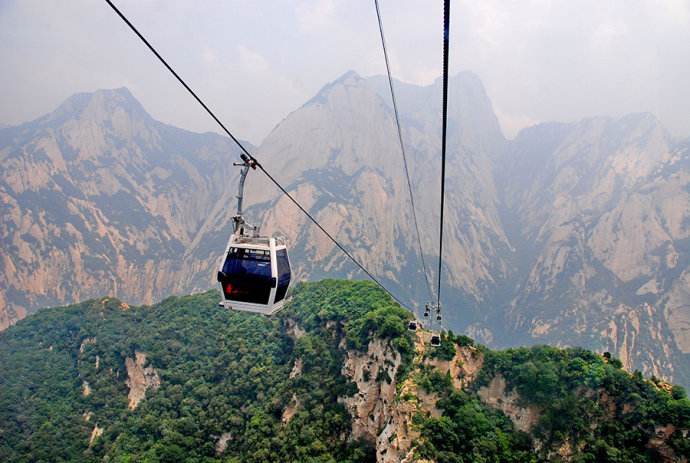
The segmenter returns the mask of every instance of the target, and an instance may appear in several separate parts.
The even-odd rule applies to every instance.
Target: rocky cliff
[[[537,125],[521,132],[515,140],[505,141],[481,81],[471,73],[461,73],[451,79],[444,286],[447,325],[495,346],[545,342],[614,351],[629,368],[690,384],[688,263],[689,143],[672,139],[657,120],[649,114]],[[19,127],[0,129],[2,221],[0,231],[3,248],[0,294],[0,328],[38,308],[108,293],[138,303],[149,303],[170,295],[206,289],[213,284],[213,271],[230,232],[237,173],[230,165],[238,152],[225,138],[211,134],[193,134],[153,121],[125,89],[76,95],[51,114]],[[413,309],[429,298],[416,254],[416,243],[389,94],[381,77],[363,78],[351,71],[325,87],[309,101],[286,117],[254,152],[258,158],[314,216]],[[439,192],[440,82],[424,87],[396,82],[403,128],[422,231],[422,244],[428,263],[436,260]],[[288,236],[296,279],[359,275],[356,269],[296,208],[259,174],[248,180],[248,216],[267,231]]]
[[[515,282],[519,289],[504,307],[508,324],[528,339],[557,344],[582,344],[583,335],[591,337],[588,345],[617,352],[626,368],[638,368],[658,376],[672,375],[687,382],[688,348],[686,341],[689,299],[685,296],[690,215],[689,174],[686,168],[690,153],[685,144],[675,142],[651,114],[636,114],[619,119],[597,118],[571,124],[546,124],[524,131],[509,148],[505,161],[511,166],[501,182],[505,185],[504,222],[512,227],[511,237],[516,246],[529,249],[514,259]]]
[[[485,92],[476,76],[468,73],[458,75],[451,84],[447,231],[444,290],[450,301],[445,311],[449,326],[460,329],[492,345],[508,346],[523,343],[551,343],[614,351],[628,368],[688,383],[690,379],[690,358],[687,343],[688,307],[686,246],[689,218],[688,171],[689,143],[675,141],[652,114],[633,114],[618,119],[598,117],[571,124],[545,123],[525,130],[513,141],[504,140]],[[354,253],[406,300],[420,302],[428,299],[415,252],[414,235],[386,84],[379,78],[363,79],[351,72],[330,85],[279,125],[259,148],[259,156],[278,166],[296,196],[303,199]],[[423,247],[429,263],[435,260],[438,213],[439,84],[421,88],[397,82],[403,126],[422,227]],[[337,271],[350,276],[354,270],[332,244],[309,228],[307,222],[286,200],[260,202],[269,226],[286,234],[295,245],[294,254],[307,257],[298,264],[305,275],[322,275]]]
[[[150,303],[173,293],[209,287],[216,254],[209,249],[199,249],[194,257],[188,252],[204,233],[217,227],[217,219],[233,214],[226,206],[234,201],[236,170],[231,167],[238,150],[224,138],[213,134],[195,134],[162,124],[152,119],[126,89],[74,95],[51,114],[21,126],[0,130],[0,202],[2,209],[0,239],[4,251],[0,263],[0,329],[37,308],[108,294],[125,296],[132,301]],[[217,232],[227,236],[228,229]]]

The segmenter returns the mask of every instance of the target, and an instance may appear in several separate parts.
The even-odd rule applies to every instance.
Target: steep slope
[[[616,351],[628,368],[684,382],[690,381],[690,359],[687,348],[688,300],[685,252],[687,204],[687,145],[677,145],[653,116],[644,113],[616,119],[597,118],[572,124],[543,124],[524,131],[514,142],[504,142],[489,101],[477,77],[465,72],[452,80],[450,104],[450,154],[445,289],[449,324],[492,344],[505,346],[538,341]],[[283,121],[258,150],[261,157],[275,165],[291,187],[358,256],[404,298],[421,303],[427,296],[415,257],[414,240],[386,82],[381,78],[362,79],[349,72]],[[429,261],[433,263],[438,219],[439,83],[424,88],[397,82],[403,127],[423,229],[423,244]],[[260,205],[270,210],[266,222],[290,237],[303,275],[319,276],[335,270],[350,276],[353,270],[328,241],[313,232],[302,216],[284,200]],[[268,198],[271,189],[259,187]]]
[[[410,333],[406,328],[410,313],[400,308],[370,282],[327,280],[298,287],[290,306],[275,319],[218,309],[216,292],[168,299],[154,306],[133,307],[109,297],[67,307],[40,311],[0,334],[0,458],[4,461],[248,461],[340,462],[459,461],[640,461],[686,461],[690,453],[687,436],[690,425],[690,404],[681,388],[650,382],[619,369],[619,362],[579,349],[561,350],[546,347],[495,352],[476,345],[467,337],[444,336],[440,349],[428,348],[428,332]]]
[[[690,154],[685,146],[676,146],[654,116],[639,113],[619,119],[596,118],[573,124],[545,124],[524,131],[510,147],[507,161],[511,165],[501,184],[506,185],[504,221],[512,230],[511,242],[523,251],[515,260],[517,290],[508,307],[508,326],[525,335],[522,340],[580,345],[617,352],[627,368],[642,368],[647,374],[674,375],[679,380],[688,381],[690,350],[686,337],[689,318],[686,273],[689,261],[688,246],[690,215],[690,173],[687,169]]]
[[[230,165],[238,150],[224,138],[213,134],[195,134],[162,124],[152,119],[126,89],[74,95],[51,114],[21,126],[0,130],[0,241],[4,250],[0,266],[0,329],[38,307],[86,299],[104,293],[118,295],[132,301],[150,303],[172,293],[210,287],[212,262],[204,258],[187,258],[186,252],[199,236],[210,228],[209,217],[233,213],[225,207],[233,200],[236,171]]]
[[[0,131],[1,179],[4,223],[0,235],[10,251],[2,263],[6,279],[0,287],[1,328],[41,306],[84,299],[105,292],[137,302],[151,302],[165,296],[209,287],[219,248],[224,248],[231,225],[236,173],[229,165],[237,150],[224,139],[211,134],[197,135],[154,122],[125,89],[76,95],[50,115],[22,126]],[[287,117],[257,150],[257,157],[333,233],[400,296],[417,304],[428,299],[416,254],[412,222],[389,98],[376,78],[366,80],[351,72],[323,88],[313,99]],[[488,152],[504,142],[488,100],[477,77],[466,72],[453,79],[451,126],[448,232],[449,291],[474,308],[476,299],[485,299],[492,282],[506,270],[499,249],[507,247],[499,222]],[[248,182],[248,216],[267,230],[285,233],[291,241],[297,277],[349,276],[357,270],[261,175],[252,175]],[[428,105],[404,123],[423,232],[423,246],[429,260],[437,247],[439,125],[433,95],[440,92],[439,83],[428,87],[403,86],[400,106],[411,107],[423,100]],[[55,269],[72,267],[75,271],[62,274]],[[474,112],[483,114],[483,119],[475,121]]]
[[[277,126],[257,150],[257,157],[270,166],[293,194],[307,205],[319,220],[343,242],[378,276],[384,278],[403,299],[418,303],[429,300],[416,254],[415,236],[389,93],[378,78],[363,79],[352,71],[324,88],[312,99]],[[448,312],[457,324],[462,316],[467,320],[479,301],[487,299],[497,280],[505,276],[504,252],[509,246],[499,221],[496,188],[492,175],[491,152],[497,152],[504,142],[490,103],[477,77],[470,73],[462,73],[451,80],[449,128],[450,126],[446,260],[447,291],[470,310]],[[399,83],[403,131],[422,231],[423,248],[429,262],[434,261],[438,243],[440,120],[440,81],[426,88]],[[294,244],[292,253],[303,274],[319,276],[334,270],[349,276],[354,270],[341,253],[308,223],[304,217],[282,197],[275,201],[275,191],[260,179],[252,180],[252,198],[269,212],[264,221],[267,228],[281,230]]]
[[[640,114],[617,118],[593,118],[570,124],[548,123],[529,128],[511,142],[504,139],[481,81],[471,73],[462,73],[451,80],[444,288],[447,325],[495,347],[546,342],[615,352],[628,368],[690,384],[690,296],[688,289],[689,142],[675,143],[652,115]],[[54,305],[108,293],[137,303],[209,288],[218,256],[230,232],[237,172],[229,166],[237,151],[222,136],[192,134],[153,121],[125,89],[74,96],[55,113],[21,127],[0,129],[0,177],[2,261],[0,287],[0,329],[42,305]],[[415,238],[387,83],[381,77],[365,78],[349,71],[283,120],[256,150],[257,157],[328,229],[398,295],[415,307],[429,299],[415,249]],[[423,248],[429,264],[436,262],[439,200],[440,83],[422,87],[396,82],[414,189],[421,221]],[[285,198],[259,174],[248,179],[249,218],[270,231],[288,236],[296,279],[361,276],[353,265]]]

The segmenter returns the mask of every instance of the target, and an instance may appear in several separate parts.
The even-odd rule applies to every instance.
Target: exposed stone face
[[[170,294],[208,288],[212,282],[212,269],[217,263],[208,249],[185,261],[185,251],[210,230],[226,237],[231,228],[223,229],[223,215],[233,215],[225,206],[233,202],[236,172],[229,161],[238,151],[227,139],[211,134],[195,134],[162,124],[152,119],[125,88],[75,95],[53,113],[21,126],[0,130],[0,239],[4,252],[0,259],[0,330],[39,307],[52,306],[111,294],[136,303],[150,303]]]
[[[290,402],[283,412],[281,418],[281,422],[284,424],[288,424],[292,419],[297,412],[301,409],[302,405],[299,399],[296,394],[293,394]]]
[[[303,370],[303,362],[301,358],[297,358],[290,373],[289,378],[292,379],[301,375]]]
[[[456,346],[456,355],[449,361],[434,359],[425,353],[431,334],[425,331],[417,331],[415,342],[415,353],[411,371],[402,382],[398,385],[396,355],[390,346],[380,340],[371,341],[366,352],[347,351],[342,373],[356,383],[357,391],[353,396],[338,399],[346,406],[352,417],[351,439],[365,439],[375,444],[377,463],[409,463],[426,461],[419,458],[415,446],[422,438],[413,421],[414,416],[418,414],[435,417],[443,416],[437,404],[439,397],[426,391],[415,383],[414,377],[421,367],[432,367],[442,374],[450,374],[453,386],[459,390],[470,388],[484,364],[484,359],[479,350],[471,346],[464,347]],[[504,377],[498,374],[477,391],[479,399],[486,405],[502,412],[510,419],[517,430],[530,434],[534,438],[533,432],[541,417],[540,408],[534,405],[523,406],[524,401],[516,390],[509,388]],[[617,416],[635,411],[627,402],[618,408],[617,399],[608,395],[605,390],[594,390],[582,387],[579,393],[599,401],[604,415],[593,417],[591,426],[596,427],[603,421],[615,420]],[[664,462],[682,462],[687,461],[677,457],[668,444],[669,437],[678,433],[685,437],[689,435],[688,430],[679,430],[670,425],[657,427],[655,434],[646,445]],[[544,447],[545,443],[535,438],[532,443],[533,450],[544,454],[548,460],[571,461],[581,449],[567,438],[557,446]],[[288,423],[300,403],[295,395],[283,415],[283,422]],[[389,384],[381,378],[380,373],[387,370],[393,381]],[[660,381],[657,386],[670,392],[670,385]],[[380,377],[378,382],[372,375]]]
[[[690,235],[689,155],[688,144],[676,144],[652,115],[640,114],[617,119],[597,118],[570,124],[543,124],[524,131],[509,147],[507,155],[513,166],[505,176],[506,216],[515,230],[511,238],[516,243],[529,243],[532,252],[515,261],[515,266],[524,276],[513,283],[519,289],[509,304],[507,322],[513,332],[528,332],[523,341],[567,345],[582,345],[595,350],[610,350],[620,357],[627,368],[640,369],[647,374],[687,380],[686,339],[689,301],[684,271],[690,260],[686,244]]]
[[[356,384],[358,392],[354,396],[338,399],[346,406],[353,418],[352,427],[352,439],[366,439],[373,443],[377,441],[379,430],[385,427],[393,409],[396,395],[395,377],[401,361],[400,355],[390,346],[383,341],[377,339],[370,343],[366,354],[353,351],[348,351],[342,371],[343,375],[350,378]],[[377,454],[381,451],[377,446]],[[386,375],[390,380],[383,379]]]
[[[366,353],[348,350],[342,372],[356,384],[358,392],[351,396],[338,399],[346,406],[352,417],[352,439],[365,439],[375,444],[378,463],[393,463],[419,461],[416,457],[414,443],[421,436],[413,423],[414,416],[419,413],[429,416],[439,417],[443,414],[437,406],[438,397],[418,386],[413,379],[415,369],[423,365],[429,365],[444,373],[451,372],[454,386],[459,389],[469,386],[473,382],[483,363],[483,356],[473,347],[457,347],[455,357],[450,361],[431,360],[425,356],[426,347],[429,343],[431,334],[425,331],[418,331],[415,338],[415,356],[413,360],[413,373],[408,374],[404,381],[399,385],[398,372],[401,358],[390,345],[380,340],[370,342]],[[384,377],[390,377],[390,384]]]
[[[80,346],[79,353],[82,354],[84,353],[87,347],[87,346],[96,344],[96,338],[92,337],[88,337],[90,338],[85,338],[82,342]]]
[[[215,449],[216,455],[222,455],[226,451],[228,444],[232,439],[232,434],[228,432],[221,434],[216,443]]]
[[[673,282],[667,301],[664,308],[668,326],[673,335],[677,348],[686,354],[690,354],[690,303],[690,271],[686,268],[676,282]]]
[[[534,406],[524,407],[519,406],[519,395],[513,391],[507,392],[505,379],[500,374],[492,379],[488,387],[483,387],[477,392],[483,402],[492,407],[500,410],[513,421],[513,423],[518,430],[525,432],[530,432],[537,423],[540,417],[538,409]]]
[[[592,118],[569,124],[543,123],[522,131],[515,140],[504,140],[488,98],[477,77],[464,72],[453,78],[450,86],[445,257],[448,299],[458,302],[446,308],[446,321],[456,331],[464,330],[494,347],[530,343],[580,345],[596,350],[610,350],[632,368],[685,383],[690,380],[690,275],[690,141],[675,142],[653,116],[641,113],[618,118]],[[169,295],[209,288],[230,230],[235,201],[237,170],[230,166],[238,151],[226,139],[212,134],[194,134],[155,122],[125,89],[73,96],[53,113],[23,126],[0,129],[0,239],[6,251],[0,258],[0,330],[35,309],[110,294],[137,303],[149,303]],[[425,301],[418,269],[415,235],[386,80],[348,73],[322,90],[278,125],[254,153],[305,207],[371,271],[408,300]],[[428,258],[437,250],[440,83],[425,87],[396,83],[412,180],[422,231],[422,245]],[[261,175],[252,175],[247,184],[247,215],[267,232],[285,235],[289,239],[294,278],[359,277],[339,250]]]
[[[483,366],[484,359],[479,350],[471,346],[464,347],[456,346],[456,355],[449,361],[435,359],[425,353],[431,333],[418,330],[415,341],[415,354],[410,372],[400,384],[396,374],[399,364],[395,362],[395,355],[390,346],[380,340],[371,341],[366,352],[347,351],[342,373],[356,383],[357,391],[354,395],[338,399],[345,405],[352,417],[351,439],[365,439],[375,444],[377,463],[407,463],[428,461],[420,459],[416,447],[422,438],[412,419],[418,414],[439,418],[443,414],[437,404],[439,397],[426,391],[415,383],[415,373],[430,366],[442,374],[450,374],[453,386],[458,390],[469,389]],[[477,395],[484,404],[505,414],[512,422],[516,429],[531,435],[533,451],[544,455],[547,460],[570,461],[582,450],[582,443],[575,445],[568,437],[557,445],[547,444],[535,438],[534,431],[541,417],[540,408],[534,405],[523,405],[524,401],[517,391],[510,388],[502,375],[498,374],[489,380],[488,385],[479,388]],[[634,406],[628,403],[618,406],[616,397],[610,396],[605,390],[592,390],[583,386],[577,393],[599,401],[603,413],[592,417],[591,427],[597,427],[604,421],[610,422],[622,414],[634,412]],[[686,462],[684,458],[678,458],[668,444],[670,438],[679,434],[685,438],[689,435],[688,430],[678,430],[673,425],[657,426],[655,435],[649,439],[647,446],[663,462]],[[288,423],[300,403],[295,395],[283,415],[283,422]],[[373,379],[371,374],[378,375],[386,368],[392,376],[391,384]],[[669,392],[671,385],[660,381],[656,386]]]
[[[656,426],[655,431],[655,435],[648,440],[647,447],[655,451],[660,459],[663,463],[687,463],[687,458],[683,457],[678,457],[673,450],[667,443],[668,439],[678,430],[671,424],[664,426]],[[687,430],[685,430],[684,435],[686,438],[688,435]]]
[[[286,319],[285,323],[287,335],[295,341],[296,341],[305,335],[306,333],[294,320],[290,319]]]
[[[152,367],[144,367],[146,360],[146,353],[139,352],[135,352],[135,359],[130,358],[126,358],[125,363],[128,376],[126,383],[130,390],[128,396],[129,402],[128,406],[130,410],[136,409],[140,402],[145,398],[147,390],[151,389],[155,391],[160,385],[160,378],[157,371]]]
[[[455,388],[461,390],[470,385],[476,378],[483,364],[483,355],[475,346],[462,347],[455,345],[456,354],[453,359],[449,361],[429,358],[425,359],[425,364],[430,365],[434,367],[444,374],[450,374],[451,379]]]
[[[435,394],[430,394],[417,386],[410,374],[399,387],[399,392],[393,405],[390,409],[390,415],[385,426],[381,431],[376,441],[377,455],[377,461],[388,463],[420,461],[415,458],[414,442],[421,436],[413,424],[413,418],[418,413],[429,416],[437,417],[441,416],[441,411],[435,406],[438,398]],[[423,360],[425,351],[431,335],[426,332],[418,331],[415,338],[415,357],[413,361],[413,365],[420,365]]]
[[[93,444],[95,440],[103,434],[104,430],[105,429],[101,428],[96,424],[93,429],[90,436],[89,443],[89,447]]]

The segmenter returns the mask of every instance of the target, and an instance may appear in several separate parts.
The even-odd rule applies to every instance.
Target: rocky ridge
[[[641,113],[620,118],[593,118],[569,124],[546,123],[522,131],[515,140],[505,141],[482,83],[472,73],[461,73],[451,81],[447,234],[444,291],[450,302],[446,314],[449,325],[493,346],[541,343],[576,345],[615,352],[627,367],[689,384],[690,378],[688,266],[689,142],[673,140],[653,116]],[[211,134],[193,134],[155,122],[125,89],[76,95],[50,115],[18,127],[0,129],[0,203],[2,207],[0,238],[7,252],[0,262],[0,330],[35,309],[109,293],[137,303],[151,303],[168,295],[202,290],[212,285],[218,250],[226,245],[234,204],[236,170],[229,166],[237,151],[224,138]],[[351,72],[330,84],[281,122],[254,152],[304,206],[375,274],[413,306],[428,299],[418,268],[415,242],[392,110],[384,81],[377,77],[365,79]],[[423,246],[428,261],[434,261],[438,218],[439,82],[425,88],[396,82],[415,196],[419,205]],[[260,175],[248,180],[248,215],[267,230],[288,236],[296,279],[359,275],[351,263]]]
[[[3,280],[0,286],[0,330],[39,307],[86,299],[106,294],[125,296],[131,301],[151,303],[171,293],[209,288],[211,267],[215,264],[210,248],[187,258],[187,252],[222,214],[232,214],[223,205],[233,201],[236,170],[230,166],[238,150],[225,138],[212,134],[196,134],[162,124],[152,119],[126,88],[74,95],[52,113],[24,125],[0,130],[0,202],[3,220],[0,226],[0,238],[4,251],[0,265]]]

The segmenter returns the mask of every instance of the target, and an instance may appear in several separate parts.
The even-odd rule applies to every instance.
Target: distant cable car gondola
[[[242,207],[244,183],[250,167],[255,170],[257,162],[242,153],[242,163],[234,164],[242,167],[239,188],[237,213],[234,219],[234,231],[228,242],[223,261],[217,275],[217,279],[220,284],[223,298],[219,304],[224,307],[236,310],[272,315],[283,307],[291,278],[290,266],[285,239],[280,237],[259,236],[259,228],[246,223],[242,215]]]
[[[429,318],[432,310],[436,311],[436,321],[440,322],[442,319],[440,308],[440,306],[432,303],[426,303],[425,306],[424,314],[423,314],[425,318]],[[441,344],[441,339],[439,334],[432,332],[432,335],[430,339],[430,345],[433,347],[439,347]],[[433,321],[432,324],[432,330],[433,328]]]
[[[416,331],[418,327],[417,322],[416,320],[410,320],[408,323],[408,330],[411,331]]]

